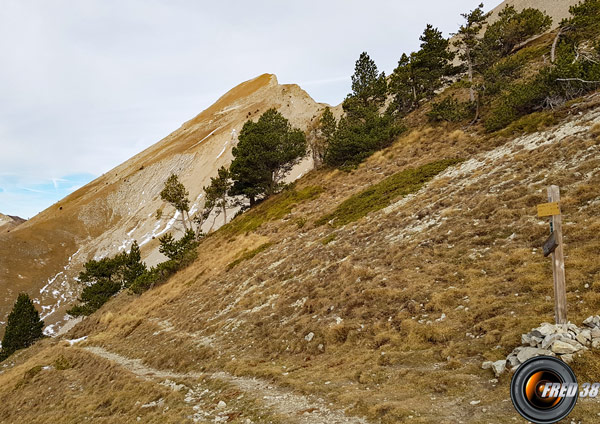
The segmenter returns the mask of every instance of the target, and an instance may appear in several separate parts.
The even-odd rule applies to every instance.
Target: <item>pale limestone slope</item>
[[[9,233],[0,232],[0,315],[2,322],[19,291],[26,291],[36,300],[47,324],[64,323],[64,312],[77,296],[80,286],[74,279],[87,260],[117,253],[128,249],[135,239],[141,244],[143,257],[150,265],[166,259],[157,252],[158,237],[171,230],[176,237],[182,234],[182,226],[178,214],[161,200],[159,194],[166,179],[171,173],[179,174],[182,181],[189,190],[192,203],[191,216],[201,208],[203,190],[219,167],[228,165],[232,158],[231,150],[244,123],[249,119],[256,119],[269,108],[275,107],[295,126],[305,130],[318,115],[323,106],[317,103],[297,85],[280,85],[274,75],[265,74],[237,86],[220,98],[217,102],[159,142],[88,184]],[[294,169],[290,178],[299,176],[312,166],[311,160],[305,160]],[[163,210],[162,218],[157,221],[155,212],[159,209]],[[222,224],[222,216],[215,219],[215,228]]]
[[[569,12],[569,8],[574,5],[578,4],[581,0],[506,0],[492,10],[492,14],[490,18],[490,22],[497,20],[498,14],[505,6],[510,5],[514,6],[518,10],[520,11],[526,8],[533,8],[541,10],[553,18],[553,28],[556,28],[560,24],[561,20],[570,16]]]

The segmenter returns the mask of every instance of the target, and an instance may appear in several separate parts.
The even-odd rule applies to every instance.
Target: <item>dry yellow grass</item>
[[[520,341],[520,335],[553,316],[551,263],[542,255],[540,245],[548,234],[547,223],[535,216],[535,205],[545,201],[545,187],[552,183],[562,186],[569,311],[570,320],[577,323],[600,310],[599,220],[600,140],[587,130],[531,150],[507,138],[487,138],[440,127],[413,131],[351,173],[323,170],[311,172],[298,182],[296,190],[318,186],[324,189],[318,197],[311,197],[246,234],[218,231],[200,244],[198,260],[164,284],[137,297],[122,293],[72,330],[69,337],[89,336],[84,344],[99,345],[127,357],[139,358],[153,368],[211,373],[223,369],[235,375],[262,377],[276,385],[327,398],[333,405],[376,422],[397,423],[513,422],[517,415],[508,399],[508,374],[497,380],[480,366],[483,361],[504,358]],[[313,224],[351,196],[399,171],[450,157],[476,158],[435,178],[406,201],[394,199],[391,206],[335,229]],[[85,354],[46,342],[16,357],[16,367],[7,369],[0,380],[18,382],[26,371],[64,356],[69,362],[104,369]],[[13,391],[0,384],[0,397],[11,400],[37,395],[27,383]],[[269,241],[275,245],[227,270],[227,264]],[[589,366],[593,370],[600,365],[596,352],[575,362],[578,372]],[[592,405],[584,404],[572,416],[584,421],[597,417]],[[67,394],[59,400],[83,416],[91,413],[88,406],[73,404]],[[152,397],[156,388],[142,386],[138,395]],[[113,374],[120,385],[129,382],[127,375]],[[104,401],[101,394],[90,394],[94,404]],[[115,406],[117,412],[125,411],[129,401]],[[176,412],[180,400],[171,397]],[[41,370],[31,381],[45,376]]]

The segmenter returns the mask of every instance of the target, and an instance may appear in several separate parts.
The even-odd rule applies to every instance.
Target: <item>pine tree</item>
[[[28,294],[24,293],[20,293],[8,318],[4,336],[2,342],[2,350],[0,353],[0,360],[3,360],[17,350],[28,347],[43,336],[43,331],[44,323],[40,318],[39,314]]]
[[[147,267],[141,260],[141,254],[139,246],[136,240],[134,240],[129,253],[123,253],[123,287],[127,288],[131,286],[135,279],[147,271]]]
[[[326,106],[324,110],[319,120],[318,120],[311,133],[310,145],[313,158],[314,166],[318,168],[323,164],[325,153],[330,142],[337,128],[337,122],[329,106]]]
[[[420,50],[414,55],[414,66],[416,69],[416,78],[418,85],[417,90],[420,91],[420,98],[432,98],[437,90],[441,88],[444,82],[444,77],[451,75],[455,71],[451,63],[454,58],[455,54],[448,49],[449,43],[439,30],[428,24],[420,38],[421,43]]]
[[[343,108],[345,112],[349,117],[361,119],[362,118],[383,106],[387,95],[387,85],[385,73],[378,73],[378,69],[375,63],[366,52],[362,52],[355,64],[355,71],[352,77],[352,92],[346,98],[343,103]]]
[[[245,123],[238,137],[239,142],[232,150],[234,158],[230,167],[231,176],[234,182],[230,192],[231,196],[241,194],[249,198],[251,206],[255,203],[256,197],[263,194],[268,196],[277,192],[283,179],[300,159],[306,155],[307,144],[306,137],[302,131],[291,127],[290,122],[274,109],[269,109],[255,122],[250,120]]]
[[[578,4],[570,7],[569,12],[570,10],[571,17],[561,22],[561,26],[566,32],[570,32],[574,42],[580,42],[586,40],[596,40],[600,32],[600,27],[599,23],[600,19],[600,0],[584,0]],[[600,46],[597,46],[597,50],[600,50]]]
[[[481,50],[481,41],[480,34],[484,25],[487,23],[488,14],[483,11],[484,4],[482,2],[477,8],[467,13],[460,15],[465,19],[465,23],[460,27],[454,45],[459,48],[460,53],[459,57],[467,66],[467,73],[470,84],[470,101],[475,102],[475,88],[473,84],[474,74],[478,68]]]
[[[211,182],[209,186],[204,187],[205,197],[205,208],[209,208],[211,210],[215,207],[221,208],[223,215],[223,226],[227,223],[226,209],[228,205],[227,202],[227,195],[232,186],[231,175],[230,171],[226,167],[221,167],[218,171],[217,177],[211,177]]]
[[[169,233],[159,238],[160,245],[159,248],[159,252],[163,254],[171,260],[181,260],[187,251],[191,250],[197,247],[198,243],[196,239],[196,233],[192,230],[188,230],[181,239],[177,240]]]
[[[441,31],[428,24],[420,37],[421,43],[420,50],[409,55],[403,54],[400,59],[390,78],[389,92],[395,97],[387,111],[391,113],[398,113],[402,116],[416,108],[421,100],[432,98],[444,83],[444,78],[455,73],[455,70],[451,63],[455,54],[448,49],[449,41],[442,36]]]
[[[182,215],[182,222],[186,232],[188,229],[185,216],[189,211],[189,206],[190,202],[187,197],[189,194],[185,187],[179,180],[177,175],[173,174],[166,181],[163,189],[160,194],[162,200],[166,201],[176,208]]]
[[[390,115],[381,115],[380,110],[384,104],[387,94],[387,86],[385,73],[378,73],[377,66],[367,53],[363,52],[355,64],[355,71],[352,77],[352,93],[348,94],[342,105],[345,115],[340,121],[335,132],[329,141],[324,157],[325,164],[342,168],[350,168],[355,166],[375,151],[389,145],[395,136],[400,132],[400,128],[394,125]]]
[[[326,140],[330,140],[336,130],[337,124],[335,117],[331,111],[330,107],[327,106],[324,110],[322,115],[320,119],[320,127],[322,136]]]
[[[414,53],[410,55],[403,53],[398,63],[398,65],[391,74],[390,80],[389,90],[394,99],[387,110],[391,113],[398,113],[402,116],[408,113],[416,107],[418,100],[415,77],[413,69],[413,63]]]
[[[487,27],[483,39],[483,53],[485,57],[485,66],[490,66],[501,58],[510,54],[514,48],[534,36],[542,33],[549,29],[552,23],[552,18],[541,11],[533,8],[527,8],[518,13],[514,6],[507,5],[499,14],[498,20]]]
[[[553,104],[559,104],[569,99],[575,98],[600,87],[600,24],[600,0],[586,0],[569,8],[571,17],[562,21],[552,48],[553,67],[542,71],[545,76],[546,83],[551,89],[547,97],[553,100]]]
[[[74,316],[89,315],[98,309],[114,295],[118,293],[123,286],[124,274],[124,264],[128,256],[126,252],[112,257],[106,257],[99,260],[92,259],[84,264],[84,271],[81,271],[78,278],[79,282],[85,285],[80,296],[79,300],[82,304],[73,307],[66,312]]]

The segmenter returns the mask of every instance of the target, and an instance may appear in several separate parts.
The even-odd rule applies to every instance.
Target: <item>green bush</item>
[[[136,278],[136,279],[129,288],[132,293],[137,294],[141,294],[151,288],[159,282],[159,273],[153,268],[143,274]]]
[[[340,120],[337,131],[334,134],[326,150],[324,160],[327,165],[334,166],[343,169],[350,169],[355,167],[364,160],[376,151],[391,145],[394,139],[405,129],[395,124],[393,118],[389,115],[380,116],[376,113],[370,113],[365,119],[359,119],[344,117]]]
[[[67,313],[73,316],[89,315],[98,309],[112,297],[119,292],[122,286],[122,282],[115,282],[104,279],[84,288],[79,300],[84,304],[75,306],[68,310]]]
[[[554,115],[551,111],[544,111],[542,112],[535,112],[524,116],[518,119],[499,132],[498,134],[504,136],[509,136],[515,134],[525,134],[539,131],[552,125],[556,122]]]
[[[357,194],[352,196],[340,204],[333,212],[322,217],[316,221],[316,225],[322,225],[330,222],[335,228],[357,220],[365,216],[370,212],[382,209],[399,197],[418,191],[423,185],[448,167],[461,162],[461,159],[446,159],[427,164],[417,168],[404,170],[393,175]]]
[[[163,254],[171,260],[179,260],[188,251],[197,247],[198,243],[195,232],[192,230],[188,230],[181,239],[175,240],[171,234],[169,233],[158,239],[160,242],[159,252]]]
[[[491,132],[499,130],[505,127],[514,121],[525,115],[541,109],[548,94],[549,88],[544,78],[540,75],[530,82],[520,83],[515,84],[504,94],[497,100],[493,104],[491,109],[484,119],[484,124],[486,131]]]
[[[225,225],[218,230],[226,234],[233,236],[253,231],[266,222],[282,218],[291,212],[298,203],[316,198],[323,192],[323,188],[319,186],[308,186],[298,190],[297,191],[292,183],[280,193],[263,201],[255,207],[244,213],[235,216],[231,222]]]
[[[432,102],[431,109],[427,114],[430,122],[460,122],[474,116],[475,104],[471,102],[460,102],[456,99],[452,97],[447,97],[439,102]]]

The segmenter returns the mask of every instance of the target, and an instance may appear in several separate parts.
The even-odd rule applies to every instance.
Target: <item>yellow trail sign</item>
[[[559,204],[558,202],[553,202],[551,203],[546,203],[537,205],[538,218],[539,217],[552,216],[561,214]]]

